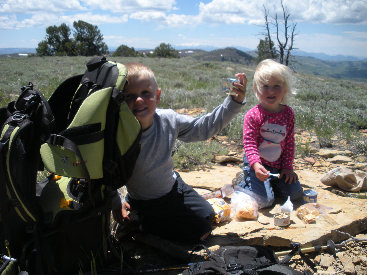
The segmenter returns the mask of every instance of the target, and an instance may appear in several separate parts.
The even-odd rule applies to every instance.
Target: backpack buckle
[[[21,122],[25,119],[26,115],[21,113],[16,113],[14,114],[13,114],[12,118],[12,122],[20,123]]]
[[[230,272],[238,270],[242,270],[243,266],[243,265],[236,263],[231,263],[226,266],[226,270]]]
[[[64,137],[60,135],[55,134],[51,134],[49,138],[48,143],[52,145],[57,145],[62,146],[64,141]]]

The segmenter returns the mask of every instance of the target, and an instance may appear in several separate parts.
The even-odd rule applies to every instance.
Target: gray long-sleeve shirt
[[[177,177],[173,171],[174,165],[172,157],[172,153],[176,139],[186,142],[202,141],[207,139],[220,132],[241,110],[241,104],[234,101],[228,96],[223,103],[214,109],[211,113],[195,118],[185,115],[181,115],[170,109],[157,109],[154,117],[152,126],[143,132],[141,140],[141,151],[136,163],[133,173],[127,184],[127,190],[130,197],[137,200],[145,200],[158,198],[170,192]]]

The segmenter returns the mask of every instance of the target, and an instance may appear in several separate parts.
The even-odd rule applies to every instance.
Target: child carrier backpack
[[[127,70],[124,65],[106,60],[104,57],[96,57],[87,62],[87,69],[84,74],[71,77],[64,81],[46,101],[39,92],[33,91],[33,86],[27,87],[42,98],[38,103],[25,103],[24,91],[17,101],[0,110],[1,143],[0,182],[1,209],[0,232],[1,242],[0,247],[1,263],[10,268],[9,263],[17,262],[20,270],[25,270],[32,274],[68,274],[93,269],[106,265],[113,247],[109,230],[111,203],[112,199],[117,196],[117,189],[125,184],[130,177],[140,150],[141,127],[124,100],[123,89],[126,83]],[[31,126],[12,126],[17,129],[25,128],[24,134],[12,134],[8,128],[9,117],[16,117],[21,113],[25,113],[35,108],[31,115],[25,114]],[[50,174],[41,181],[37,181],[37,170],[43,170],[43,165]],[[40,106],[19,110],[18,105]],[[20,153],[21,162],[14,158]],[[11,189],[16,195],[13,199]],[[22,233],[14,236],[15,231]]]
[[[207,261],[191,264],[188,269],[184,270],[183,275],[210,274],[233,275],[245,275],[243,274],[253,275],[257,274],[300,275],[304,273],[293,269],[285,264],[281,264],[273,251],[269,247],[258,245],[251,245],[247,246],[224,246],[213,252],[209,251],[205,246],[204,248],[207,252],[208,257]]]

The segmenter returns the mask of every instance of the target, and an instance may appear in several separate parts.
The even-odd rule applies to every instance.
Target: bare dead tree
[[[273,24],[276,30],[276,36],[277,44],[279,55],[279,62],[288,66],[290,55],[291,57],[291,52],[294,48],[294,41],[296,34],[296,29],[297,23],[289,23],[291,14],[283,3],[283,0],[281,0],[282,13],[282,17],[280,19],[276,13]],[[265,27],[267,32],[266,34],[269,40],[272,41],[270,24],[268,19],[269,15],[269,12],[264,5],[264,9]]]
[[[273,46],[274,44],[271,38],[270,31],[268,16],[269,12],[266,8],[264,4],[263,6],[264,10],[264,15],[266,31],[266,35],[268,38],[269,53],[271,54],[272,59],[274,59],[276,58],[276,54],[273,49]]]

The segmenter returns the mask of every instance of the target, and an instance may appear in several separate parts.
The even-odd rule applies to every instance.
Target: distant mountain
[[[348,79],[367,82],[367,60],[357,61],[329,61],[321,60],[316,58],[301,56],[293,56],[291,62],[290,67],[294,69],[297,72],[330,77],[342,79]]]
[[[337,55],[335,55],[333,56],[322,53],[311,53],[297,50],[293,50],[295,51],[292,51],[292,54],[296,56],[300,56],[311,57],[326,61],[357,61],[366,60],[366,59],[353,56]]]
[[[0,55],[12,54],[25,53],[36,53],[36,50],[33,48],[0,48]]]
[[[328,61],[306,56],[299,56],[293,55],[290,61],[290,66],[295,72],[302,73],[342,79],[347,79],[367,82],[367,60],[357,61]],[[225,48],[211,51],[189,50],[182,50],[181,53],[187,53],[181,55],[182,57],[189,56],[201,61],[226,61],[250,65],[256,63],[256,54],[253,52],[244,52],[234,48]]]
[[[191,55],[193,59],[194,58],[201,61],[225,61],[238,63],[245,64],[253,64],[254,62],[254,57],[249,54],[235,48],[225,48],[223,49],[219,49],[207,52],[208,51],[204,51],[196,52]]]

